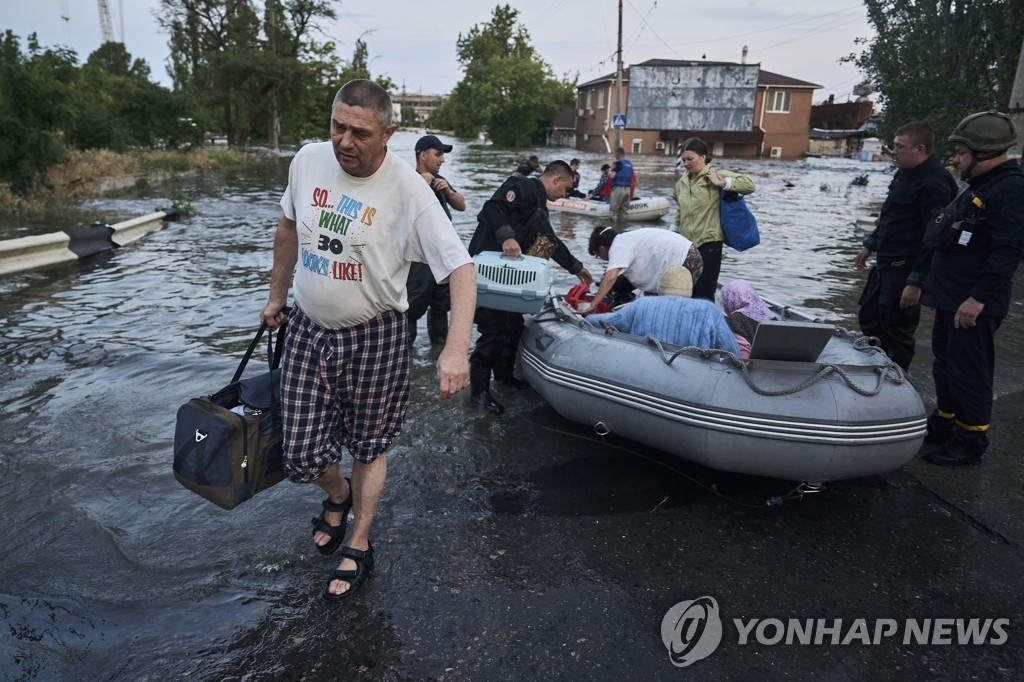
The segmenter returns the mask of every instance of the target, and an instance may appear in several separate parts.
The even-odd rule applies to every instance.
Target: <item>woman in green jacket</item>
[[[712,166],[706,143],[698,138],[689,138],[683,143],[681,156],[684,172],[674,187],[673,195],[678,205],[678,212],[675,219],[677,231],[690,240],[698,249],[703,259],[704,269],[699,279],[694,283],[693,298],[703,298],[714,302],[721,265],[724,239],[719,218],[719,189],[730,190],[746,195],[752,193],[756,187],[749,177],[726,171],[717,172]]]

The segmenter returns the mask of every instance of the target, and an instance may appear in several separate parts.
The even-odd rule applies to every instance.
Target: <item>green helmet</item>
[[[1016,144],[1017,140],[1017,131],[1013,121],[1008,115],[994,110],[969,115],[960,122],[948,139],[948,143],[960,143],[969,148],[972,152],[990,156],[997,156]]]

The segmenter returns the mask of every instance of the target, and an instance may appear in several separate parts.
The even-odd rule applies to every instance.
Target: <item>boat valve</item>
[[[610,434],[611,430],[603,421],[595,422],[594,429],[595,434],[602,437]]]

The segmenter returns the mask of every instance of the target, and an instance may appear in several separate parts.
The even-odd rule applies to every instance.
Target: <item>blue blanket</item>
[[[662,342],[682,346],[694,346],[704,349],[715,349],[728,351],[739,357],[739,348],[722,312],[710,301],[670,295],[660,296],[644,296],[614,312],[590,315],[585,319],[593,326],[601,326],[601,322],[614,327],[620,331],[642,337],[652,336]]]

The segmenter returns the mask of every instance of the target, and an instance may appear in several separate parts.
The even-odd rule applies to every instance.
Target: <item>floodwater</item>
[[[320,508],[314,489],[283,483],[228,513],[184,490],[171,476],[171,442],[177,405],[226,383],[255,328],[265,294],[288,157],[251,169],[185,178],[172,188],[191,199],[196,213],[119,250],[79,263],[0,279],[0,415],[3,523],[0,533],[0,679],[216,680],[239,679],[532,679],[560,670],[552,679],[626,678],[617,651],[593,651],[593,642],[627,641],[664,668],[643,678],[673,675],[656,634],[669,590],[639,587],[677,569],[698,583],[742,568],[754,553],[784,551],[798,534],[807,555],[820,542],[817,518],[839,512],[825,507],[785,527],[754,512],[742,512],[659,468],[657,452],[638,458],[589,441],[528,391],[510,397],[510,411],[499,420],[469,409],[464,396],[439,404],[431,366],[436,355],[421,330],[414,353],[413,402],[405,432],[389,455],[389,479],[375,531],[379,565],[364,594],[340,607],[323,604],[319,596],[332,563],[312,550],[307,519]],[[881,204],[892,171],[884,164],[811,158],[792,162],[721,161],[720,166],[752,175],[759,189],[748,200],[760,223],[763,244],[743,254],[727,253],[721,281],[742,275],[766,296],[853,328],[863,274],[851,267],[864,235],[853,223]],[[455,227],[468,243],[481,204],[525,155],[458,140],[441,173],[467,196],[468,211],[455,214]],[[615,525],[635,522],[661,534],[653,551],[672,553],[682,544],[708,553],[696,568],[678,554],[672,567],[604,565],[627,542]],[[798,568],[778,585],[764,579],[747,583],[770,601],[776,589],[791,606],[810,593],[827,616],[856,613],[855,602],[816,578],[801,585]],[[1024,317],[1019,299],[1000,332],[996,395],[1019,392],[1024,380],[1020,338]],[[168,204],[165,186],[90,202],[111,223]],[[604,266],[585,252],[594,221],[553,213],[555,229],[596,277]],[[641,194],[671,196],[673,158],[637,158]],[[872,482],[838,485],[844,511],[866,525],[878,518],[857,516],[883,486]],[[584,189],[594,186],[604,156],[539,147],[540,159],[581,157]],[[754,505],[792,485],[744,477],[740,489]],[[926,316],[914,375],[926,400],[931,398]],[[914,560],[925,567],[943,552],[940,541],[918,543]],[[1020,603],[1015,586],[987,586],[991,603]],[[391,148],[411,162],[415,133],[397,133]],[[749,549],[720,549],[712,538],[744,537]],[[560,523],[564,546],[535,548],[533,542],[560,544],[544,534]],[[644,513],[663,507],[679,516],[673,526]],[[923,499],[899,513],[923,516],[935,504]],[[542,568],[521,557],[532,552],[553,553]],[[781,672],[750,663],[749,674],[765,679]],[[575,279],[558,269],[554,288],[564,292]],[[863,560],[884,564],[885,548],[872,548]],[[913,578],[890,578],[896,591],[913,589]],[[992,565],[1016,571],[1020,567],[1010,554]],[[958,526],[963,545],[986,544]],[[589,667],[572,668],[573,660],[591,649]],[[833,679],[847,679],[872,668],[854,666]],[[824,570],[841,570],[829,565],[824,548],[814,561]],[[933,603],[925,615],[946,616]]]

